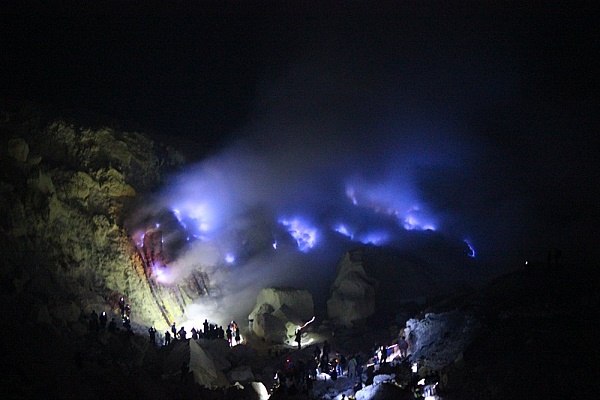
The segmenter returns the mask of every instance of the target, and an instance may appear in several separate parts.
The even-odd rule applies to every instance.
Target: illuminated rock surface
[[[253,332],[258,336],[273,341],[281,343],[293,336],[297,327],[301,326],[308,321],[314,316],[314,306],[312,296],[307,290],[303,290],[286,288],[267,288],[260,291],[257,297],[256,304],[248,318],[253,320]]]
[[[147,278],[144,265],[122,225],[124,208],[130,204],[138,193],[150,190],[159,183],[163,169],[175,163],[177,158],[168,156],[168,151],[162,149],[165,159],[158,158],[159,147],[151,140],[141,134],[121,132],[106,128],[95,130],[77,127],[58,120],[40,128],[40,132],[27,132],[27,140],[21,137],[6,138],[0,204],[3,215],[3,232],[5,236],[7,267],[2,270],[18,287],[41,275],[49,274],[49,279],[60,281],[75,300],[74,304],[85,315],[93,310],[112,312],[117,308],[117,300],[122,294],[133,307],[132,321],[141,325],[158,325],[166,328],[168,321],[182,315],[184,304],[202,295],[202,288],[191,292],[186,284],[185,297],[179,288],[157,288]],[[76,312],[54,311],[52,301],[47,308],[61,326],[77,321]],[[14,129],[13,125],[7,124],[4,129]]]

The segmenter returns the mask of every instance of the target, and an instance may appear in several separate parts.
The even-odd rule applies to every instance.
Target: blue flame
[[[307,252],[315,246],[317,238],[317,229],[311,226],[297,217],[292,219],[279,219],[279,223],[286,227],[288,231],[296,241],[298,246],[298,249],[303,252]]]
[[[345,224],[341,223],[334,227],[334,231],[335,231],[351,239],[353,239],[354,235],[354,233],[350,231],[350,229]]]
[[[358,236],[358,240],[364,244],[383,245],[389,241],[389,234],[385,232],[371,232]]]
[[[370,210],[378,214],[388,215],[396,218],[401,227],[407,230],[436,230],[435,224],[427,212],[423,210],[418,201],[411,195],[409,190],[405,188],[393,188],[393,186],[385,185],[381,184],[377,185],[369,184],[367,185],[363,184],[360,191],[353,185],[347,185],[346,190],[346,197],[351,200],[353,205],[362,207]]]
[[[476,257],[476,253],[474,248],[471,243],[467,240],[465,240],[467,239],[463,240],[465,244],[467,244],[468,247],[470,251],[471,252],[467,254],[469,257],[474,258]]]

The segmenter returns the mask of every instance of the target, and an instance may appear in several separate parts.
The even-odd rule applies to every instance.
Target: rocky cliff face
[[[3,140],[1,158],[3,166],[0,177],[0,231],[3,255],[1,273],[3,282],[12,294],[18,295],[38,286],[46,302],[25,315],[60,325],[76,323],[80,313],[87,315],[92,309],[110,312],[116,310],[118,297],[124,295],[132,308],[132,322],[162,328],[181,315],[186,304],[205,293],[205,277],[169,286],[158,284],[149,277],[146,262],[123,227],[124,211],[140,194],[149,192],[160,183],[165,170],[181,163],[184,157],[167,147],[161,146],[139,133],[120,132],[107,128],[93,130],[55,121],[40,129],[32,129],[11,120],[10,115],[6,115],[1,126]],[[49,281],[55,282],[65,292],[59,296],[53,296]]]

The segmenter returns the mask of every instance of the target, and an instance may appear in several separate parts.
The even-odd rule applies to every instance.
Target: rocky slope
[[[160,183],[164,172],[183,162],[182,156],[170,148],[159,145],[142,134],[116,131],[109,128],[95,129],[82,128],[59,120],[32,129],[6,113],[2,126],[2,169],[0,180],[1,241],[3,250],[2,280],[14,297],[33,287],[43,287],[48,282],[36,283],[40,276],[59,282],[72,298],[71,302],[55,301],[51,298],[23,314],[29,317],[49,319],[59,325],[77,323],[78,313],[89,314],[93,309],[112,313],[117,307],[117,299],[123,295],[133,306],[132,321],[141,325],[157,325],[162,328],[182,314],[185,304],[204,294],[205,287],[187,282],[167,288],[156,285],[149,279],[146,262],[123,227],[123,211],[134,199],[137,194],[149,192]]]

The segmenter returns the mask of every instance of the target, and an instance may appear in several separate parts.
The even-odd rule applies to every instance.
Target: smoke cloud
[[[306,39],[306,49],[295,54],[295,59],[262,78],[248,123],[237,132],[227,147],[170,178],[168,185],[129,221],[132,231],[163,213],[170,215],[175,239],[164,236],[174,280],[199,266],[209,269],[220,294],[213,297],[214,304],[195,305],[188,313],[244,316],[252,306],[257,292],[265,286],[307,287],[323,302],[343,251],[365,244],[393,246],[404,249],[419,246],[425,234],[438,235],[456,243],[457,253],[475,257],[482,276],[511,269],[528,256],[539,254],[560,241],[560,235],[539,223],[549,217],[537,207],[544,193],[522,187],[550,179],[552,172],[542,172],[543,157],[530,155],[523,147],[536,141],[515,132],[531,128],[518,112],[520,105],[509,100],[520,95],[519,66],[503,51],[511,45],[475,40],[460,44],[461,61],[478,54],[471,64],[456,64],[453,46],[427,50],[427,41],[418,50],[410,35],[406,40],[373,40],[374,31],[362,39],[340,41],[338,36]]]

